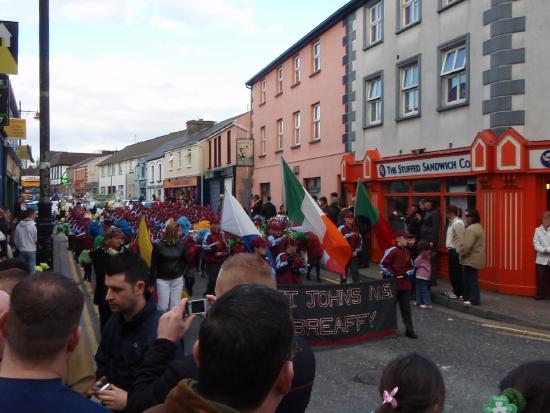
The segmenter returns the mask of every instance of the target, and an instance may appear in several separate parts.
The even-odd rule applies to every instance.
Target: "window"
[[[440,78],[439,87],[440,103],[439,110],[457,106],[461,106],[468,103],[469,85],[468,55],[469,43],[468,36],[463,36],[439,47],[440,61]]]
[[[181,169],[182,167],[182,155],[181,151],[182,150],[178,151],[178,169]]]
[[[218,143],[217,144],[218,151],[217,166],[221,166],[222,162],[221,151],[221,136],[218,136],[217,139]]]
[[[134,163],[133,161],[129,161],[128,165],[129,167],[129,172],[132,173],[134,172]]]
[[[439,0],[439,11],[442,11],[462,1],[463,0]]]
[[[260,183],[260,196],[263,202],[267,201],[267,197],[269,197],[271,196],[270,187],[270,183]]]
[[[118,174],[121,175],[122,175],[123,172],[122,163],[121,161],[118,165]]]
[[[307,191],[311,196],[316,196],[318,199],[321,195],[321,178],[319,177],[315,177],[313,178],[308,178],[304,179],[304,186]]]
[[[106,176],[106,173],[105,166],[102,166],[101,169],[101,176],[104,177]]]
[[[105,187],[101,187],[100,189],[100,193],[101,195],[105,195],[106,193],[106,189]]]
[[[301,78],[301,61],[300,56],[296,56],[293,61],[294,65],[294,84],[296,84],[300,82]]]
[[[374,126],[382,124],[383,120],[383,77],[381,71],[366,78],[365,83],[366,109],[365,126]]]
[[[162,182],[162,165],[160,162],[158,165],[158,177],[157,182]]]
[[[187,160],[187,166],[188,168],[192,166],[192,153],[191,149],[188,149],[186,156]]]
[[[208,142],[208,153],[209,151],[208,160],[208,169],[211,169],[212,167],[212,142],[210,139]]]
[[[321,114],[320,103],[319,103],[312,105],[312,141],[315,141],[320,140],[321,136],[320,134],[321,130],[320,131],[321,123]]]
[[[231,164],[231,130],[227,131],[227,164]]]
[[[315,43],[314,43],[312,47],[313,64],[312,65],[313,73],[315,73],[321,70],[321,46],[319,41]]]
[[[267,90],[266,80],[262,80],[261,83],[260,103],[261,104],[265,104],[266,102],[266,88]]]
[[[277,71],[277,94],[283,93],[283,79],[284,75],[283,71],[283,67],[279,67]]]
[[[174,158],[173,154],[169,154],[168,157],[169,170],[172,171],[173,169],[174,162]]]
[[[294,113],[294,146],[296,146],[300,145],[300,133],[301,119],[301,115],[299,111]]]
[[[277,149],[279,150],[283,150],[284,140],[284,126],[283,119],[279,119],[277,122]]]
[[[399,12],[400,14],[398,31],[403,30],[421,21],[421,0],[397,0],[400,4]]]
[[[217,140],[215,137],[213,140],[213,146],[214,150],[213,155],[213,167],[216,168],[217,166]]]
[[[265,126],[260,128],[260,150],[261,155],[265,155],[266,153],[266,133]]]
[[[398,107],[398,112],[397,120],[401,120],[407,118],[420,116],[420,55],[417,55],[398,64],[398,77],[397,79],[399,83],[398,88],[399,92]]]
[[[150,183],[154,183],[154,165],[151,165],[150,178]]]
[[[369,45],[373,45],[383,40],[383,3],[384,2],[380,1],[368,9],[368,32],[366,36]]]

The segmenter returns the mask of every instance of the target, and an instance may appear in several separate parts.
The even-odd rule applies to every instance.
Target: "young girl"
[[[400,356],[393,360],[384,368],[380,382],[379,391],[382,398],[382,404],[374,413],[391,413],[396,411],[402,413],[442,413],[445,397],[445,385],[440,371],[432,361],[415,353],[406,355]]]
[[[416,303],[420,308],[427,309],[432,308],[432,303],[428,286],[429,286],[429,281],[431,277],[431,248],[427,241],[422,240],[418,244],[417,248],[418,252],[418,256],[414,261],[414,265],[416,272]]]

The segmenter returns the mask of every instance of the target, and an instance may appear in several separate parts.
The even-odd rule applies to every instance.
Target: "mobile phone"
[[[104,378],[103,378],[99,380],[94,384],[94,389],[97,391],[107,390],[111,388],[111,384],[106,381],[108,379]],[[101,404],[102,402],[101,400],[94,395],[93,394],[90,398],[91,401],[95,403]]]
[[[209,308],[209,304],[208,300],[204,299],[197,299],[199,300],[194,300],[188,301],[187,306],[186,304],[185,316],[189,316],[195,314],[205,314]]]

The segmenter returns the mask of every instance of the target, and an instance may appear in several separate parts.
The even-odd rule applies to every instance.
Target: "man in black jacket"
[[[125,409],[127,392],[137,376],[137,370],[146,352],[156,339],[158,322],[160,315],[152,298],[146,290],[148,282],[148,270],[144,261],[136,255],[118,255],[109,257],[106,267],[107,271],[105,282],[107,289],[106,299],[113,312],[103,330],[100,343],[95,358],[97,365],[96,378],[105,377],[108,383],[112,385],[111,389],[94,393],[108,409],[117,411]]]
[[[433,253],[431,261],[431,276],[430,285],[436,285],[436,282],[439,268],[438,267],[437,253],[438,251],[441,227],[440,229],[440,211],[435,206],[433,200],[429,199],[424,201],[424,216],[422,217],[422,221],[420,229],[420,239],[429,243],[433,250]]]
[[[186,330],[176,317],[168,315],[174,312],[176,308],[161,318],[158,329],[158,338],[146,354],[143,362],[139,369],[136,380],[128,394],[128,403],[126,412],[140,412],[158,404],[163,403],[168,393],[184,378],[198,379],[198,369],[192,357],[176,358],[177,342]],[[259,255],[242,253],[231,257],[225,261],[221,268],[216,286],[216,298],[221,296],[236,286],[247,283],[265,285],[275,290],[276,286],[270,267]],[[308,405],[311,394],[315,373],[315,358],[313,352],[307,343],[299,337],[295,337],[294,341],[298,350],[294,358],[294,377],[291,391],[283,399],[277,409],[277,413],[303,413]],[[181,327],[179,334],[177,328],[170,328],[168,323],[174,323],[173,318]]]
[[[260,210],[260,214],[264,217],[266,221],[273,217],[277,216],[277,211],[275,206],[271,201],[271,196],[267,196],[267,201],[263,203]]]

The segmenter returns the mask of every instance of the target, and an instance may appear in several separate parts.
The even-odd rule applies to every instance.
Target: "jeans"
[[[172,279],[156,279],[156,286],[158,294],[158,300],[157,307],[160,312],[166,312],[170,310],[174,307],[180,302],[183,288],[183,277],[182,276]]]
[[[29,271],[31,274],[35,272],[36,262],[36,251],[19,251],[19,253],[18,258],[27,264],[29,268]]]
[[[474,268],[470,266],[464,265],[463,268],[463,297],[465,301],[470,301],[474,305],[480,305],[480,291],[478,279],[478,269]]]
[[[453,293],[458,297],[463,296],[462,285],[463,284],[462,277],[462,266],[460,265],[459,256],[455,249],[448,249],[448,265],[450,281],[453,289]]]
[[[416,304],[419,305],[423,304],[426,305],[432,305],[432,302],[429,290],[429,280],[420,279],[416,278]]]

